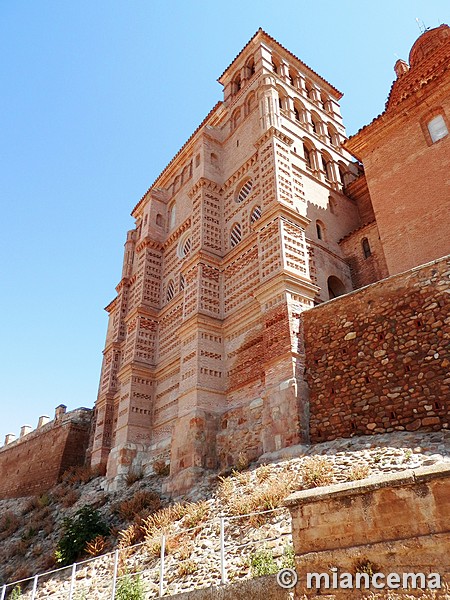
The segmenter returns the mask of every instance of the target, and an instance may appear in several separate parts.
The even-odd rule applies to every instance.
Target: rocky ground
[[[185,498],[171,499],[160,494],[164,475],[141,478],[139,474],[118,492],[108,494],[104,490],[104,480],[82,471],[71,473],[50,492],[39,497],[0,501],[0,545],[1,583],[11,582],[56,568],[54,553],[66,517],[72,517],[82,506],[95,506],[110,528],[110,535],[103,538],[91,552],[113,553],[77,566],[73,599],[93,599],[110,597],[115,548],[120,548],[118,569],[122,588],[130,584],[133,573],[144,571],[140,578],[149,598],[158,596],[161,540],[161,533],[166,534],[165,596],[221,582],[220,543],[220,518],[224,517],[226,572],[228,581],[251,577],[290,564],[292,557],[289,513],[282,507],[283,497],[296,489],[360,479],[372,475],[411,469],[450,460],[450,431],[430,433],[398,433],[337,440],[313,446],[297,446],[261,457],[257,464],[239,466],[239,470],[227,476],[207,475]],[[42,577],[38,581],[37,598],[69,598],[71,566],[60,573]],[[31,597],[30,588],[21,583],[24,598]],[[270,512],[249,516],[244,515],[262,511]]]

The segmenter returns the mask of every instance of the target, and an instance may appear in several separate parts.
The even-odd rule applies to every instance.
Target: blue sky
[[[245,1],[224,2],[127,0],[0,0],[0,198],[2,225],[0,248],[0,317],[2,337],[0,348],[0,445],[6,432],[18,433],[22,424],[36,425],[39,415],[53,415],[54,407],[63,402],[69,409],[95,404],[107,318],[103,309],[114,296],[121,272],[122,252],[126,231],[134,226],[129,212],[222,94],[217,78],[260,26],[345,94],[341,105],[348,133],[353,133],[381,112],[394,77],[393,66],[398,56],[407,60],[409,49],[420,33],[415,18],[419,17],[429,28],[450,21],[448,0],[436,1],[361,2]]]

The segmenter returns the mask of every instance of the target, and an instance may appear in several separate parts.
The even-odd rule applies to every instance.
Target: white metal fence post
[[[72,600],[73,596],[75,583],[76,571],[77,564],[75,563],[73,563],[72,568],[71,579],[69,595],[69,600]]]
[[[220,521],[220,555],[221,577],[221,583],[224,584],[227,582],[226,564],[225,555],[225,518],[221,516]]]
[[[159,597],[163,596],[164,581],[165,553],[166,538],[164,534],[163,533],[161,540],[160,566],[159,590]]]
[[[35,600],[37,588],[38,581],[39,575],[35,575],[33,579],[33,586],[32,591],[31,600]]]
[[[114,561],[113,578],[112,589],[111,600],[114,600],[115,598],[116,589],[117,577],[119,558],[119,550],[117,549],[114,554]]]
[[[4,585],[3,585],[0,597],[0,600],[4,600],[5,599],[6,591],[6,586],[7,588],[6,584]]]

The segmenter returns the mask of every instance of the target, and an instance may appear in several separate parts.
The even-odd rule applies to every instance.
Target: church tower
[[[202,470],[232,465],[307,439],[307,393],[302,378],[304,362],[299,316],[307,308],[353,289],[350,270],[338,241],[362,223],[357,203],[344,193],[344,188],[359,172],[342,146],[346,138],[339,107],[340,92],[262,30],[258,31],[219,78],[224,95],[134,208],[135,228],[127,234],[122,275],[115,299],[108,305],[109,322],[98,398],[91,464],[105,466],[110,479],[143,465],[149,473],[155,460],[170,462],[169,492],[187,489]]]

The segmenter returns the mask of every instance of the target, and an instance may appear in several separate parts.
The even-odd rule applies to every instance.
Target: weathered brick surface
[[[36,494],[49,489],[56,484],[60,475],[70,467],[84,464],[91,425],[92,411],[88,409],[78,409],[50,422],[42,427],[31,432],[24,437],[1,448],[0,453],[0,498],[18,497]]]
[[[357,563],[370,561],[375,572],[386,574],[393,573],[439,573],[444,583],[449,583],[450,563],[448,558],[450,503],[450,469],[448,465],[437,465],[403,473],[379,476],[360,481],[298,492],[286,499],[292,516],[293,538],[299,582],[296,592],[314,598],[317,591],[306,587],[306,574],[314,572],[331,574],[330,567],[338,567],[338,573],[347,572],[355,574]],[[334,589],[329,591],[331,598],[349,598],[349,589]],[[434,598],[449,598],[443,589]],[[360,597],[352,592],[350,597]]]
[[[382,246],[379,238],[379,234],[377,226],[375,222],[371,222],[343,239],[340,243],[350,268],[353,285],[357,289],[380,280],[388,276],[387,268]],[[370,250],[370,255],[366,256],[364,252],[363,244],[363,240],[367,240]]]
[[[310,433],[312,443],[342,437],[403,430],[436,430],[449,427],[450,389],[450,343],[449,290],[450,258],[446,258],[388,279],[303,313],[306,360],[306,377],[310,390]]]

